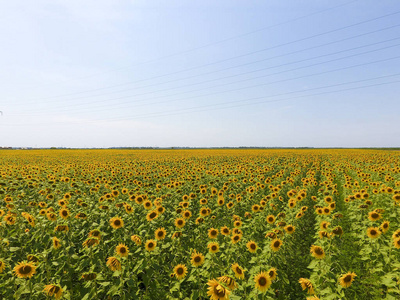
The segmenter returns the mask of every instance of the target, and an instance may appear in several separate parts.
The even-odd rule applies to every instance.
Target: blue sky
[[[209,147],[221,146],[312,147],[400,147],[400,127],[398,123],[400,107],[400,2],[392,0],[374,1],[351,0],[327,1],[234,1],[230,0],[204,1],[18,1],[5,1],[0,4],[0,112],[0,146],[62,147],[171,146]]]

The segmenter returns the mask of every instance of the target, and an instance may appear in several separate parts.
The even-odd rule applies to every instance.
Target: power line
[[[205,105],[182,109],[159,113],[154,113],[138,115],[133,117],[134,118],[143,118],[165,116],[180,114],[189,110],[207,108],[224,105],[239,103],[233,106],[217,108],[215,109],[220,109],[238,107],[247,105],[251,105],[263,103],[284,101],[292,99],[308,97],[345,91],[360,89],[365,88],[385,85],[400,82],[400,80],[380,83],[367,85],[358,87],[354,87],[332,91],[321,92],[316,94],[304,95],[268,101],[264,101],[266,100],[250,103],[243,104],[245,102],[282,96],[298,93],[302,93],[306,92],[352,84],[385,78],[399,76],[399,73],[377,77],[354,81],[346,82],[324,86],[313,88],[308,89],[304,89],[283,93],[266,96],[256,97],[245,99],[243,100],[229,101],[221,103]],[[132,118],[122,118],[118,117],[84,122],[85,123],[95,123],[107,121],[115,121],[132,120]],[[38,124],[31,124],[27,125],[19,124],[2,124],[9,126],[22,126],[45,125],[49,123],[40,123]],[[64,123],[62,122],[54,122],[50,124]],[[201,111],[215,110],[213,109],[207,109]],[[195,112],[200,112],[198,111],[192,111]]]
[[[192,99],[224,93],[242,90],[266,85],[298,79],[319,75],[341,70],[347,69],[390,60],[399,58],[400,56],[389,58],[346,67],[338,68],[332,70],[320,72],[308,75],[264,83],[243,87],[221,91],[195,96],[175,99],[143,104],[146,105],[150,105],[174,102],[182,100]],[[178,93],[171,95],[154,97],[140,101],[140,102],[162,98],[177,96],[184,94],[206,90],[213,88],[247,81],[276,75],[294,71],[341,60],[361,55],[399,46],[399,44],[389,46],[380,48],[355,54],[309,65],[303,66],[268,74],[254,78],[241,80],[229,83],[221,84],[205,88]],[[113,105],[113,109],[117,109],[131,107],[131,105],[127,106],[121,106],[121,104],[131,104],[131,101],[121,102],[118,106]],[[109,101],[133,97],[139,95],[132,95],[99,101],[97,102],[109,102]],[[70,112],[76,110],[76,106],[80,106],[77,104],[63,107],[68,107],[73,106],[72,110],[63,108],[63,112]],[[92,107],[80,109],[82,113],[86,110],[90,110],[90,112],[98,111],[102,111],[102,109],[96,110]],[[110,103],[105,105],[98,105],[94,108],[109,107]],[[35,112],[33,109],[26,112]],[[142,105],[134,105],[133,107],[140,106],[144,106]],[[48,109],[45,111],[53,111]],[[106,109],[110,111],[110,108]],[[42,108],[41,112],[44,112]]]
[[[205,73],[198,74],[191,76],[154,84],[143,86],[135,87],[127,89],[105,93],[85,96],[70,98],[67,100],[73,100],[84,99],[99,96],[110,95],[124,92],[137,89],[138,88],[146,88],[164,84],[188,79],[211,74],[227,70],[261,62],[305,51],[314,49],[331,44],[355,38],[369,34],[379,32],[385,30],[391,29],[400,26],[400,24],[361,34],[359,34],[351,37],[329,42],[327,43],[287,53],[258,60],[221,69]],[[78,92],[75,93],[43,98],[38,98],[33,101],[52,99],[96,91],[99,91],[115,87],[117,86],[109,86],[95,89]],[[321,57],[328,55],[333,55],[341,52],[348,51],[377,44],[394,40],[399,39],[397,38],[387,40],[362,46],[340,51],[320,56]],[[236,75],[226,76],[218,79],[223,79],[231,77],[243,75],[243,74],[256,72],[260,70],[265,70],[269,68],[263,68],[258,70],[242,73]],[[88,103],[106,102],[110,100],[105,100],[86,102],[81,105]],[[145,93],[143,94],[137,94],[132,96],[141,96],[150,93]],[[41,101],[41,103],[52,103],[52,101]],[[194,85],[203,83],[208,81],[203,81],[203,82],[191,84]],[[165,91],[177,88],[172,88],[170,89],[165,89],[160,91]],[[131,82],[123,85],[131,84],[135,82]],[[26,105],[26,103],[22,103],[24,104],[19,105]],[[80,106],[81,104],[76,104]]]
[[[277,27],[282,25],[291,23],[295,21],[303,19],[322,13],[333,10],[337,8],[343,7],[359,1],[360,0],[354,0],[345,3],[305,15],[286,21],[264,27],[244,33],[226,38],[221,40],[209,43],[204,45],[181,51],[177,52],[154,59],[139,63],[134,64],[127,67],[117,68],[103,72],[96,73],[91,75],[75,78],[61,82],[62,83],[95,77],[99,75],[129,69],[136,66],[152,63],[169,58],[192,52],[212,46],[232,40],[240,38],[246,36],[269,29]],[[50,83],[52,84],[47,85],[54,85],[54,83]]]

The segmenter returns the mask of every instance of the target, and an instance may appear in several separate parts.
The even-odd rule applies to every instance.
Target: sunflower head
[[[116,257],[109,257],[106,263],[107,267],[109,267],[111,271],[114,271],[121,270],[121,264],[120,260]]]
[[[157,243],[155,240],[147,240],[145,244],[145,249],[150,252],[154,250],[155,250]]]
[[[45,285],[43,292],[47,295],[46,296],[52,297],[50,296],[52,296],[56,299],[60,299],[62,295],[63,291],[63,290],[60,285],[56,284],[51,284],[49,285]]]
[[[357,275],[356,274],[352,272],[347,272],[349,273],[344,274],[339,278],[339,282],[342,287],[346,288],[350,286],[351,286],[352,283]]]
[[[275,238],[277,239],[274,239],[272,240],[270,245],[272,250],[276,252],[277,251],[279,250],[283,243],[282,240]]]
[[[219,244],[216,242],[212,242],[208,244],[208,248],[210,253],[217,253],[219,250]]]
[[[176,278],[179,280],[183,279],[186,276],[187,272],[187,267],[183,264],[177,264],[179,265],[175,266],[173,271]]]
[[[36,265],[30,262],[22,261],[24,262],[19,262],[14,268],[13,270],[15,274],[18,278],[31,278],[36,272]]]
[[[127,257],[129,254],[129,248],[125,245],[120,243],[116,248],[116,251],[117,255],[121,256],[122,257]]]
[[[191,263],[194,267],[198,267],[202,265],[203,264],[205,259],[203,254],[202,253],[198,253],[196,250],[192,253],[191,258]]]
[[[274,281],[277,277],[277,272],[276,268],[272,268],[268,271],[268,275],[271,279],[271,281]]]
[[[270,286],[272,282],[267,272],[263,272],[263,271],[256,275],[254,279],[256,288],[263,293],[265,293],[268,289]]]
[[[244,279],[244,272],[245,272],[243,268],[241,267],[236,263],[235,263],[231,266],[231,270],[232,269],[234,273],[236,278],[240,279]]]
[[[166,230],[163,228],[158,228],[155,232],[155,236],[156,240],[163,240],[166,236]]]
[[[372,238],[370,239],[375,239],[379,237],[381,233],[379,229],[380,228],[373,227],[371,227],[367,229],[367,233],[368,237]]]
[[[256,252],[258,247],[256,242],[252,241],[249,241],[246,245],[247,248],[249,252],[254,253]]]
[[[220,282],[215,279],[211,279],[213,280],[209,280],[207,284],[209,286],[208,288],[207,295],[209,295],[211,300],[228,300],[229,298],[230,291],[226,288],[222,286]]]
[[[312,245],[310,251],[311,255],[317,259],[323,259],[325,257],[325,253],[322,247],[314,245]]]
[[[237,288],[237,284],[233,278],[229,276],[225,275],[218,278],[218,280],[219,282],[224,284],[225,286],[231,290],[233,290]]]
[[[115,229],[118,229],[123,227],[124,225],[124,223],[122,219],[118,217],[114,217],[110,219],[110,226]]]
[[[299,280],[299,284],[300,283],[303,290],[307,290],[307,293],[310,294],[314,294],[315,292],[314,293],[314,288],[312,282],[308,279],[304,278],[300,278]]]

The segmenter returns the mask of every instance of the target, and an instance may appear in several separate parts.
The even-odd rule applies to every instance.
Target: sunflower
[[[122,257],[127,257],[129,253],[129,248],[125,245],[120,243],[116,248],[116,253]]]
[[[187,273],[187,269],[185,265],[186,264],[177,264],[179,265],[175,266],[173,271],[176,278],[179,280],[183,279],[186,275]]]
[[[230,289],[231,290],[233,290],[237,288],[237,284],[232,277],[224,275],[216,279],[220,282],[226,285],[226,287]]]
[[[65,232],[69,231],[69,226],[64,224],[59,224],[61,225],[57,225],[54,230],[56,232]]]
[[[158,214],[159,215],[164,213],[165,212],[165,208],[162,206],[158,206],[156,209],[156,211]]]
[[[207,284],[209,286],[208,288],[207,295],[209,295],[211,300],[228,300],[229,298],[230,291],[221,285],[220,282],[215,279],[211,279],[213,280],[209,280]]]
[[[111,218],[109,222],[110,222],[110,226],[115,229],[118,229],[123,227],[124,225],[124,223],[122,219],[118,217],[115,217]]]
[[[291,225],[288,225],[284,227],[284,230],[289,234],[293,234],[295,230],[295,226]]]
[[[221,227],[220,231],[222,235],[229,235],[230,233],[230,229],[226,226],[222,227]]]
[[[212,242],[208,244],[207,247],[209,248],[209,252],[212,253],[217,253],[219,250],[219,244],[216,242]]]
[[[311,255],[317,259],[323,259],[325,257],[325,253],[322,247],[314,245],[312,245],[310,251]]]
[[[53,248],[55,249],[59,249],[61,246],[61,242],[57,237],[53,237],[52,240],[53,244]]]
[[[185,220],[182,218],[177,218],[174,223],[177,228],[183,228],[185,224]]]
[[[339,278],[339,282],[341,286],[345,288],[350,287],[352,283],[357,275],[356,274],[352,272],[347,272],[349,273],[344,274]]]
[[[218,235],[218,233],[219,233],[217,229],[213,228],[212,228],[208,230],[208,237],[211,239],[216,239]]]
[[[393,243],[395,248],[398,249],[400,249],[400,238],[395,238],[397,239],[393,239]]]
[[[385,233],[389,230],[390,222],[388,221],[384,221],[380,226],[381,231],[384,233]]]
[[[1,274],[4,270],[6,266],[5,262],[1,259],[0,260],[0,272]]]
[[[96,229],[92,230],[91,230],[88,235],[90,237],[95,237],[99,239],[101,239],[101,234],[100,230]]]
[[[142,242],[140,237],[137,235],[133,235],[132,234],[131,239],[137,246],[141,245]]]
[[[154,250],[156,248],[157,242],[154,240],[147,240],[145,244],[145,249],[150,252]]]
[[[335,235],[342,236],[344,232],[343,231],[342,227],[340,226],[335,227],[332,231],[333,234]]]
[[[157,240],[161,240],[165,238],[166,236],[166,230],[163,228],[158,228],[155,232],[155,237]]]
[[[51,284],[49,285],[45,285],[43,292],[49,297],[54,296],[55,299],[60,299],[62,296],[63,290],[60,285],[55,284]]]
[[[378,238],[379,237],[381,233],[379,229],[380,228],[373,227],[371,227],[367,229],[367,233],[368,237],[370,237],[372,239]]]
[[[282,240],[275,238],[277,239],[273,239],[271,242],[270,246],[272,250],[276,252],[277,251],[279,250],[283,243]]]
[[[247,248],[249,252],[254,253],[256,252],[258,246],[257,245],[254,241],[249,241],[246,245]]]
[[[82,244],[84,248],[87,248],[98,245],[100,243],[100,239],[96,237],[92,236],[92,237],[87,238]]]
[[[236,263],[232,264],[231,268],[235,274],[235,277],[240,279],[244,279],[244,269],[241,267]]]
[[[134,209],[128,204],[124,205],[124,206],[126,213],[130,214],[134,212]]]
[[[182,236],[182,232],[177,231],[179,232],[174,232],[173,236],[172,234],[172,239],[180,238]]]
[[[240,220],[236,220],[234,223],[234,227],[239,228],[242,226],[242,222]]]
[[[15,216],[7,214],[8,215],[4,216],[4,219],[8,225],[14,225],[16,223],[16,219]]]
[[[395,231],[392,236],[392,239],[395,239],[400,238],[400,229],[399,229]]]
[[[268,215],[266,218],[267,223],[272,224],[275,222],[275,216],[271,215]]]
[[[326,230],[329,226],[331,223],[326,221],[322,221],[320,224],[320,229],[322,230]]]
[[[256,284],[255,285],[256,288],[263,293],[265,293],[268,289],[270,286],[272,282],[270,277],[269,277],[268,273],[262,271],[255,276],[254,280]]]
[[[83,273],[81,277],[83,280],[87,281],[91,281],[96,279],[97,277],[97,273],[93,272],[85,272],[87,273]]]
[[[277,272],[276,268],[272,268],[268,271],[268,275],[271,279],[271,281],[274,281],[277,277]]]
[[[194,267],[198,267],[202,265],[204,262],[205,258],[203,254],[202,253],[198,253],[196,250],[192,253],[191,258],[191,263]]]
[[[117,257],[109,257],[107,260],[106,265],[111,269],[109,270],[113,271],[121,270],[121,263]]]
[[[152,202],[148,200],[146,200],[143,204],[143,205],[146,210],[150,210],[153,206]]]
[[[374,211],[370,212],[369,211],[368,218],[371,221],[376,221],[380,219],[381,217],[381,216],[378,212]]]
[[[197,217],[199,218],[196,218],[195,224],[198,225],[204,222],[204,218],[200,217]]]
[[[68,218],[70,214],[69,215],[69,210],[64,208],[60,210],[59,213],[60,217],[64,219],[67,219]]]
[[[158,213],[157,210],[153,210],[149,212],[146,217],[146,220],[150,222],[151,221],[158,217]]]
[[[23,262],[19,262],[14,268],[13,270],[15,274],[18,278],[31,278],[36,272],[36,266],[32,263],[24,261]]]
[[[234,234],[231,238],[232,243],[234,244],[238,243],[241,239],[242,235],[240,234]]]
[[[308,279],[304,278],[300,278],[299,280],[299,284],[300,283],[303,290],[306,290],[307,288],[307,293],[310,294],[314,294],[315,292],[314,293],[314,288],[312,282]]]

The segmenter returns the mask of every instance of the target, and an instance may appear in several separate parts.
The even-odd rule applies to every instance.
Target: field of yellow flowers
[[[400,152],[371,150],[239,150],[228,149],[207,150],[62,150],[0,151],[0,299],[210,299],[214,300],[239,299],[400,299]]]

